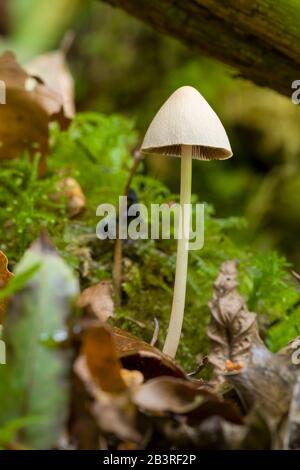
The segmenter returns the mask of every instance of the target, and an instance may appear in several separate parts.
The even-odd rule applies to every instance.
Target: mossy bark
[[[170,34],[185,43],[196,51],[215,58],[237,69],[240,75],[251,80],[256,84],[268,87],[288,96],[292,95],[291,83],[300,77],[300,3],[296,0],[238,0],[229,0],[222,2],[215,0],[102,0],[112,5],[118,6],[149,24],[160,32]]]

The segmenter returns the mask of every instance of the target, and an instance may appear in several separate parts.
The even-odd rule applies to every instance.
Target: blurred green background
[[[75,36],[67,54],[67,60],[76,82],[76,110],[93,110],[106,113],[117,112],[134,118],[141,138],[154,114],[167,97],[179,86],[192,85],[202,93],[219,115],[228,133],[235,157],[225,162],[193,162],[193,190],[201,199],[214,205],[218,217],[241,215],[247,217],[248,227],[244,234],[246,241],[264,250],[274,248],[282,252],[300,271],[300,253],[298,240],[300,231],[300,167],[299,163],[300,141],[300,108],[287,99],[269,90],[257,87],[238,78],[236,72],[224,65],[198,55],[174,40],[158,34],[121,11],[93,0],[0,0],[0,16],[1,52],[8,48],[16,52],[19,62],[23,63],[41,53],[59,48],[68,31]],[[148,171],[167,184],[174,193],[179,189],[179,161],[175,159],[149,157],[146,162]]]

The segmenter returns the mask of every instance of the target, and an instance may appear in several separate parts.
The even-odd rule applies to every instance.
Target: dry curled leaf
[[[131,400],[130,390],[122,377],[121,368],[110,329],[105,325],[98,325],[88,329],[84,338],[81,356],[76,361],[74,365],[75,372],[84,384],[89,395],[93,398],[93,402],[90,406],[91,412],[98,424],[100,432],[105,433],[112,433],[120,439],[128,441],[137,442],[140,440],[140,435],[136,428],[136,409]]]
[[[231,383],[238,394],[244,407],[245,411],[251,411],[247,435],[243,444],[247,446],[254,436],[257,423],[261,423],[260,428],[265,429],[266,438],[264,446],[270,445],[271,448],[283,448],[286,433],[287,417],[291,404],[294,386],[298,372],[298,368],[292,361],[293,346],[289,345],[277,354],[271,353],[260,339],[256,323],[256,315],[248,311],[244,301],[237,291],[237,267],[234,261],[223,263],[218,277],[214,285],[214,295],[210,306],[212,314],[212,320],[208,333],[212,341],[212,348],[210,359],[214,366],[214,380],[220,383],[224,378]]]
[[[44,156],[48,148],[48,126],[51,121],[58,120],[62,127],[66,127],[69,121],[63,110],[63,100],[61,94],[44,84],[42,80],[27,73],[18,63],[13,53],[8,51],[0,55],[0,79],[5,85],[6,104],[0,106],[0,159],[14,158],[20,156],[24,151],[28,151],[32,154],[38,151]]]
[[[226,373],[226,378],[232,382],[239,394],[246,409],[249,409],[255,404],[259,405],[263,413],[272,417],[272,421],[277,423],[287,411],[290,403],[293,385],[295,381],[295,373],[289,366],[285,358],[268,350],[263,344],[256,344],[251,348],[251,352],[245,365],[241,370]]]
[[[219,274],[213,286],[213,296],[212,300],[209,304],[212,316],[210,325],[207,332],[212,344],[209,360],[214,367],[212,381],[216,383],[221,383],[224,381],[225,361],[228,360],[235,364],[240,363],[244,363],[248,357],[253,344],[261,342],[258,332],[256,321],[256,314],[248,311],[245,301],[237,291],[237,261],[227,261],[222,264]]]
[[[31,76],[36,76],[43,80],[47,86],[58,93],[62,98],[63,107],[65,116],[71,119],[75,115],[74,92],[74,81],[66,62],[65,55],[61,50],[46,53],[38,56],[26,64],[26,69]]]
[[[191,381],[181,369],[174,362],[151,346],[126,332],[95,320],[86,320],[80,324],[85,332],[80,356],[76,361],[74,367],[75,372],[84,385],[90,399],[82,398],[85,409],[89,409],[98,427],[100,434],[109,441],[111,435],[118,440],[117,448],[140,447],[145,441],[155,439],[156,431],[162,434],[164,444],[168,438],[164,428],[168,423],[176,428],[184,421],[189,430],[188,435],[192,434],[195,426],[213,416],[218,416],[228,423],[241,425],[242,419],[237,407],[231,402],[225,401],[209,391],[201,381]],[[85,416],[85,422],[89,419]]]
[[[188,412],[195,408],[201,403],[202,403],[209,394],[207,391],[201,390],[191,383],[186,380],[173,377],[166,377],[162,376],[150,380],[138,388],[135,393],[133,399],[136,405],[143,409],[150,411],[156,414],[171,412],[179,414],[183,414]]]
[[[112,297],[112,287],[110,281],[102,280],[96,284],[85,289],[83,291],[80,295],[77,303],[79,307],[85,309],[89,315],[92,315],[96,317],[101,321],[104,322],[110,317],[114,315],[114,303]]]
[[[85,358],[87,366],[96,385],[106,392],[113,393],[119,393],[124,392],[127,388],[125,383],[121,376],[121,367],[115,347],[113,338],[109,329],[103,325],[96,327],[92,327],[87,331],[85,335],[82,349],[82,353]]]
[[[262,344],[256,344],[251,348],[251,352],[245,367],[239,371],[231,372],[226,375],[227,380],[231,381],[239,395],[243,403],[246,410],[251,410],[250,418],[254,418],[255,423],[258,417],[265,427],[265,439],[267,443],[267,434],[270,442],[269,447],[273,449],[279,449],[286,448],[293,440],[293,447],[299,442],[299,418],[297,408],[297,379],[299,375],[297,371],[286,354],[275,354],[271,352]],[[254,439],[254,435],[253,422],[248,430]],[[290,430],[297,429],[298,434],[291,435]],[[292,421],[295,425],[290,425]]]
[[[76,374],[80,379],[84,385],[88,394],[93,400],[91,404],[90,399],[86,399],[85,407],[88,407],[98,426],[100,433],[112,433],[117,437],[122,440],[137,442],[141,439],[136,427],[136,412],[135,407],[131,401],[129,392],[125,389],[125,392],[113,393],[105,392],[99,387],[96,384],[84,356],[80,356],[75,362],[74,366],[74,370]]]
[[[118,328],[112,328],[112,332],[118,354],[124,368],[131,370],[139,370],[143,375],[146,380],[159,376],[170,376],[182,378],[187,378],[186,374],[180,366],[168,356],[164,354],[156,348],[125,331]]]
[[[294,386],[292,398],[289,411],[289,416],[288,416],[286,433],[284,441],[284,449],[300,450],[300,375],[298,375],[296,382]]]
[[[9,281],[9,280],[13,275],[8,269],[8,260],[4,253],[0,250],[0,289],[6,286],[6,285]],[[3,300],[1,301],[0,302],[0,324],[3,323],[4,318],[7,306],[7,300]]]
[[[203,450],[218,450],[239,449],[242,441],[247,430],[246,426],[230,422],[218,415],[212,414],[196,425],[191,426],[185,422],[179,422],[176,426],[169,420],[163,424],[163,430],[164,436],[169,440],[169,445],[176,449]]]
[[[280,356],[284,357],[290,369],[293,369],[297,374],[297,370],[298,372],[300,368],[300,335],[292,340],[283,348],[277,353]]]
[[[204,387],[184,379],[172,377],[157,377],[143,384],[134,392],[133,399],[136,405],[156,415],[161,414],[170,413],[186,415],[189,421],[197,423],[211,415],[216,415],[221,416],[229,421],[237,423],[241,423],[242,419],[237,409],[232,403],[221,400],[218,396],[210,392]]]

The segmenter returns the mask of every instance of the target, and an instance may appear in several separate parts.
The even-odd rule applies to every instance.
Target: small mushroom
[[[198,91],[191,86],[183,86],[174,92],[159,110],[149,126],[141,148],[142,153],[181,157],[181,187],[180,194],[181,216],[179,222],[179,231],[174,291],[171,316],[167,335],[163,351],[170,356],[175,357],[180,338],[184,313],[188,257],[188,247],[190,224],[190,203],[191,191],[192,159],[205,160],[222,160],[232,157],[232,152],[229,141],[223,126],[217,115]]]

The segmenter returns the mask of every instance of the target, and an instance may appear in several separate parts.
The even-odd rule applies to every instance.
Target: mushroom
[[[232,152],[229,141],[223,126],[217,115],[198,91],[191,86],[183,86],[175,91],[158,111],[147,130],[141,149],[143,153],[181,157],[181,180],[180,201],[181,211],[179,223],[179,233],[177,245],[177,255],[173,302],[169,326],[163,352],[175,358],[180,338],[184,313],[186,286],[188,259],[190,219],[191,180],[192,172],[192,159],[205,160],[222,160],[232,157]]]

